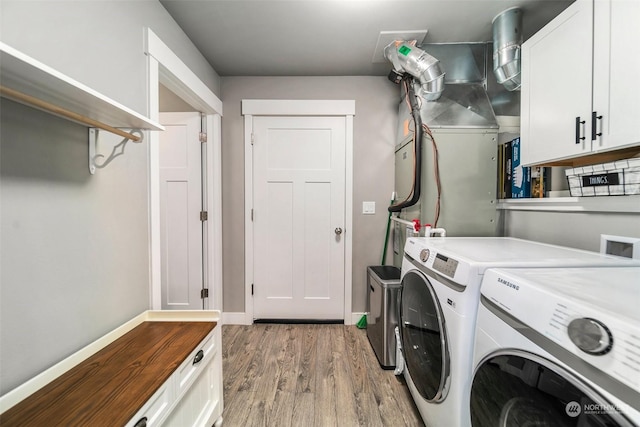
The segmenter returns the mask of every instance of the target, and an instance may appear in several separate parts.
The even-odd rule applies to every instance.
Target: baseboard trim
[[[351,325],[353,325],[357,324],[364,315],[369,314],[366,312],[360,312],[356,313],[352,313],[351,316],[351,323],[347,323]],[[347,324],[346,321],[346,318],[345,320],[345,324]]]
[[[245,312],[222,312],[222,324],[239,325],[252,325],[252,319],[248,317]]]
[[[266,324],[344,324],[344,319],[254,319],[254,323],[259,324],[259,323]]]
[[[245,312],[222,312],[222,324],[241,325],[249,325],[253,324],[253,319],[248,316]],[[368,314],[365,312],[355,312],[350,314],[350,316],[345,316],[344,323],[346,325],[354,325],[358,323],[362,316]]]

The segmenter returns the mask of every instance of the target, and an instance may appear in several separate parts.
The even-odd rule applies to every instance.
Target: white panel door
[[[165,131],[160,133],[160,179],[162,280],[162,309],[203,309],[203,301],[200,296],[203,285],[202,224],[199,217],[202,206],[201,173],[201,144],[198,139],[201,128],[201,118],[199,112],[191,113],[161,113],[161,122],[165,127]]]
[[[253,122],[254,266],[254,319],[344,319],[344,261],[345,182],[345,117],[255,117]]]

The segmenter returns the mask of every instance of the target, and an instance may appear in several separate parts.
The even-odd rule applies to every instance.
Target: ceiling
[[[568,6],[574,0],[159,0],[220,76],[314,76],[387,75],[391,65],[385,62],[373,62],[374,55],[381,56],[376,47],[381,32],[428,30],[423,43],[473,42],[491,41],[491,20],[504,9],[516,6],[523,8],[523,29],[525,40]]]

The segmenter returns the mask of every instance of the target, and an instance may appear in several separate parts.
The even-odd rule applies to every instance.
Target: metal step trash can
[[[367,271],[367,298],[368,304],[367,327],[367,336],[382,368],[392,370],[395,366],[396,339],[394,330],[398,323],[398,298],[401,287],[400,277],[401,271],[395,266],[368,266]]]

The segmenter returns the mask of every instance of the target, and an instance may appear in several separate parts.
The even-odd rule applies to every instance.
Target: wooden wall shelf
[[[572,168],[617,161],[630,158],[640,154],[640,146],[639,146],[603,152],[598,152],[583,156],[563,160],[559,160],[539,165],[540,166],[551,167],[555,166],[568,167]]]
[[[164,130],[163,126],[84,85],[48,66],[1,42],[0,43],[0,85],[9,90],[2,92],[2,96],[63,117],[61,112],[47,110],[45,104],[50,104],[76,115],[76,118],[65,116],[69,120],[85,124],[89,127],[101,127],[94,123],[83,122],[81,118],[87,118],[113,128],[119,128],[149,130]],[[30,97],[42,101],[40,105],[29,102]],[[15,96],[15,92],[25,96]]]
[[[124,152],[124,145],[130,140],[139,143],[142,139],[141,130],[164,130],[163,126],[84,85],[48,66],[1,42],[0,43],[0,96],[86,126],[91,129],[88,136],[89,148],[89,169],[91,174],[95,173],[96,169],[106,166],[111,160]],[[97,128],[126,138],[118,146],[122,152],[113,151],[106,161],[98,162],[103,156],[96,153]],[[137,132],[122,130],[129,129]]]
[[[640,195],[632,195],[628,196],[608,196],[586,197],[563,197],[541,198],[503,199],[498,200],[497,207],[498,210],[512,211],[535,211],[558,212],[589,213],[610,213],[635,214],[640,213]]]

